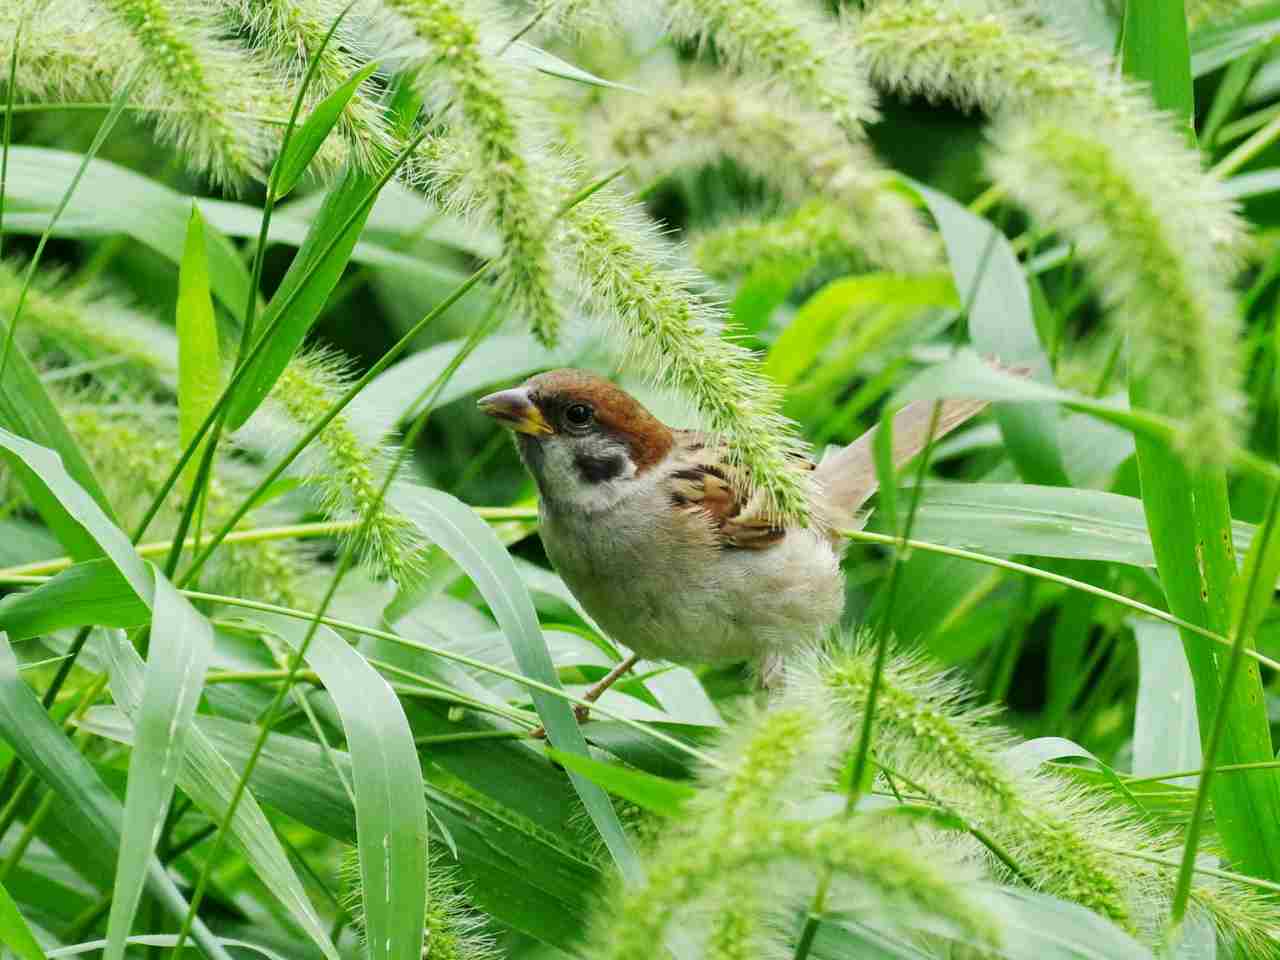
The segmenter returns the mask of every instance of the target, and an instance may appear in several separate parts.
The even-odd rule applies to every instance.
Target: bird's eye
[[[564,416],[566,421],[570,426],[579,427],[583,427],[591,422],[593,415],[591,407],[586,404],[580,403],[576,403],[566,408]]]

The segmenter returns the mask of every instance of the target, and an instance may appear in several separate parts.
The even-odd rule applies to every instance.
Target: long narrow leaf
[[[213,645],[213,628],[170,583],[156,573],[151,636],[141,704],[137,716],[138,736],[130,758],[122,836],[107,932],[106,960],[122,960],[142,890],[145,864],[152,853],[164,821],[184,757],[192,721],[200,696]]]
[[[350,78],[316,105],[305,122],[298,126],[289,142],[288,148],[277,161],[277,176],[276,193],[279,198],[285,197],[293,190],[361,84],[377,69],[378,64],[373,62],[356,71]]]
[[[461,501],[440,491],[414,487],[410,496],[407,489],[392,492],[392,502],[429,538],[462,567],[485,598],[509,642],[522,672],[528,677],[553,686],[560,684],[526,587],[508,553],[489,526]],[[577,774],[569,774],[589,815],[624,876],[632,880],[640,876],[640,863],[621,828],[613,807],[603,789]],[[532,699],[552,745],[563,751],[588,756],[587,746],[571,709],[563,699],[534,689]]]
[[[107,849],[115,850],[119,847],[123,812],[119,802],[86,759],[55,724],[20,676],[17,662],[6,636],[0,632],[0,734],[13,748],[18,757],[50,788],[82,815],[84,827]],[[151,855],[145,861],[148,884],[163,904],[177,917],[184,916],[189,905],[157,859]],[[230,960],[229,956],[201,921],[193,927],[197,943],[215,960]]]
[[[216,402],[221,392],[222,371],[216,318],[211,297],[205,224],[198,208],[193,204],[188,225],[180,269],[176,317],[178,340],[178,395],[180,438],[184,446],[190,441]],[[185,478],[191,478],[207,436],[189,464]]]
[[[388,683],[349,645],[330,628],[318,626],[305,657],[333,699],[341,719],[351,755],[366,936],[372,956],[386,960],[418,960],[422,952],[427,880],[427,816],[420,762],[403,709]],[[272,626],[295,649],[300,645],[308,625],[288,618],[272,618]]]
[[[231,430],[242,426],[265,398],[301,344],[342,275],[372,207],[360,208],[364,198],[378,180],[376,176],[349,169],[342,181],[332,188],[306,239],[264,312],[261,325],[264,330],[279,319],[279,326],[263,353],[255,361],[229,404],[227,424]],[[350,218],[350,223],[335,245],[326,251],[330,241]]]
[[[0,943],[13,950],[20,960],[45,960],[45,955],[15,903],[2,884],[0,884]]]
[[[283,904],[329,960],[336,960],[337,953],[274,831],[252,793],[246,793],[241,800],[231,824],[231,837],[268,890]],[[230,803],[240,773],[223,756],[196,719],[191,728],[185,756],[177,777],[177,783],[199,808],[212,818],[221,818]],[[128,717],[136,719],[143,706],[144,663],[120,631],[107,631],[105,635],[105,654],[111,671],[111,688],[117,702]],[[130,721],[126,743],[136,743],[136,725]]]

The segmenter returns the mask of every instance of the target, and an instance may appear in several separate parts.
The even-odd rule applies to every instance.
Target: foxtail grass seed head
[[[503,956],[484,916],[475,910],[467,894],[467,889],[455,870],[438,862],[439,858],[434,843],[428,849],[428,861],[425,924],[421,960],[496,960]],[[345,890],[343,904],[363,937],[365,933],[365,913],[358,852],[353,849],[342,860],[340,871]]]
[[[550,174],[528,118],[521,114],[513,82],[505,75],[506,66],[487,49],[480,26],[494,23],[491,10],[476,9],[470,0],[383,0],[399,19],[387,28],[391,37],[407,32],[409,40],[428,50],[417,66],[417,81],[425,102],[448,105],[445,139],[452,154],[463,148],[472,164],[465,179],[466,195],[476,198],[502,240],[503,250],[497,272],[501,292],[515,314],[528,324],[539,341],[550,346],[558,340],[560,323],[555,267],[547,240],[554,207]],[[449,205],[474,205],[467,198]]]
[[[995,127],[988,163],[994,178],[1043,225],[1057,229],[1074,244],[1095,275],[1101,299],[1115,321],[1131,338],[1130,371],[1150,379],[1152,407],[1187,424],[1181,440],[1184,451],[1199,462],[1224,462],[1232,448],[1239,417],[1237,358],[1238,319],[1228,283],[1234,271],[1223,250],[1232,249],[1240,226],[1217,182],[1200,174],[1197,158],[1182,148],[1171,130],[1161,152],[1143,149],[1119,132],[1072,111],[1052,111],[1010,117]]]
[[[752,352],[722,333],[727,318],[723,310],[697,294],[701,277],[674,265],[652,222],[617,190],[606,187],[566,213],[559,225],[557,240],[575,259],[584,310],[602,325],[613,329],[632,360],[656,380],[685,394],[705,416],[708,428],[727,439],[732,456],[756,485],[752,493],[761,497],[766,515],[772,518],[808,519],[809,473],[795,470],[795,457],[804,450],[789,421],[780,415],[778,389],[763,376]]]
[[[646,867],[644,882],[616,890],[595,924],[591,953],[612,960],[648,957],[675,925],[705,941],[707,957],[725,958],[785,955],[782,932],[812,890],[818,872],[831,871],[834,881],[827,909],[865,911],[867,917],[892,917],[905,924],[924,913],[967,934],[991,941],[997,938],[994,921],[968,900],[964,873],[941,856],[921,857],[906,833],[877,818],[839,815],[814,819],[810,810],[832,783],[842,739],[828,716],[786,699],[770,707],[752,709],[730,726],[714,751],[719,766],[703,774],[698,791],[684,816],[668,820]]]
[[[878,687],[871,750],[889,777],[898,776],[996,843],[1015,865],[1017,873],[993,857],[986,858],[991,870],[1003,882],[1022,880],[1045,892],[1082,904],[1153,944],[1161,942],[1167,922],[1182,839],[1159,833],[1115,792],[1087,787],[1065,775],[1011,763],[1008,756],[1019,741],[994,723],[994,711],[973,705],[972,694],[965,685],[920,656],[891,656]],[[853,739],[860,731],[874,668],[874,646],[862,641],[830,655],[818,655],[794,665],[787,677],[789,693],[815,710],[828,710]],[[1244,944],[1274,942],[1280,913],[1274,905],[1236,882],[1199,878],[1192,901],[1214,922],[1223,938]],[[1166,859],[1167,867],[1125,854]]]
[[[810,0],[667,0],[671,33],[712,45],[733,68],[785,94],[808,109],[829,116],[851,139],[861,135],[861,126],[876,119],[875,100],[853,47],[841,42],[835,22]]]
[[[599,151],[613,162],[628,162],[633,178],[642,183],[694,164],[703,164],[724,155],[777,188],[789,205],[799,207],[811,202],[816,194],[845,215],[847,228],[857,236],[857,245],[869,263],[904,273],[924,271],[938,266],[939,244],[907,197],[895,185],[895,179],[862,142],[851,142],[823,114],[802,110],[787,101],[721,84],[700,82],[627,101],[611,113],[599,133]]]
[[[1185,0],[1185,9],[1189,24],[1192,29],[1211,22],[1227,20],[1253,7],[1261,6],[1260,0]]]
[[[106,386],[118,378],[136,385],[139,379],[158,391],[171,396],[177,388],[177,342],[172,330],[131,308],[109,291],[73,289],[54,271],[39,271],[25,300],[19,337],[33,347],[32,354],[38,360],[58,366],[68,363],[84,365],[85,373]],[[0,316],[13,316],[27,274],[23,263],[0,261]]]
[[[852,16],[846,41],[859,49],[875,85],[909,96],[922,96],[992,113],[1008,105],[1031,106],[1070,99],[1116,122],[1135,112],[1141,119],[1150,115],[1149,100],[1131,84],[1115,75],[1104,59],[1042,24],[1016,5],[968,3],[957,0],[872,0],[861,14]]]
[[[350,10],[326,46],[325,37],[348,5],[340,0],[187,0],[198,7],[202,21],[225,23],[232,34],[244,33],[252,45],[264,53],[275,72],[287,79],[291,100],[304,79],[315,56],[319,57],[299,122],[305,121],[307,112],[366,64],[355,52],[360,46],[360,29],[367,21],[358,8]],[[366,79],[351,98],[337,124],[338,137],[329,137],[313,161],[312,170],[323,176],[336,172],[347,159],[360,170],[371,172],[382,170],[396,153],[396,141],[390,130],[373,79]]]
[[[15,80],[17,99],[25,97],[39,102],[102,101],[110,99],[116,86],[123,82],[128,66],[139,61],[140,52],[132,37],[117,24],[106,19],[100,11],[69,2],[46,3],[41,0],[18,0],[0,4],[0,43],[5,51],[9,51],[18,26],[22,23],[21,54],[18,60]],[[8,82],[8,56],[0,85],[1,91]]]
[[[221,187],[238,188],[251,178],[262,179],[278,136],[271,120],[288,120],[290,100],[257,53],[216,36],[211,26],[180,5],[156,0],[96,0],[111,20],[125,30],[139,52],[127,65],[142,64],[140,83],[134,87],[133,99],[152,114],[161,138],[173,141],[186,162]]]
[[[860,219],[841,207],[826,200],[814,200],[774,218],[745,217],[719,225],[696,236],[691,243],[691,256],[695,264],[711,276],[725,278],[747,274],[764,267],[792,268],[798,271],[821,269],[842,272],[856,272],[871,265],[865,251],[867,244]],[[937,246],[929,236],[930,248]]]
[[[176,408],[142,402],[109,404],[91,393],[64,396],[58,406],[64,411],[75,441],[105,485],[105,492],[124,528],[132,528],[162,487],[179,446]],[[307,595],[303,580],[307,557],[301,550],[285,542],[249,541],[224,544],[202,575],[202,587],[216,593],[252,598],[297,607]],[[206,492],[206,528],[224,522],[251,488],[251,479],[240,467],[224,458]],[[158,539],[174,535],[183,504],[174,501],[165,506],[150,530]]]
[[[393,457],[381,445],[365,443],[341,412],[325,427],[294,468],[307,483],[319,491],[321,510],[332,520],[360,522],[362,531],[347,536],[358,538],[354,545],[360,557],[375,569],[398,581],[411,580],[424,545],[415,526],[392,507],[390,499],[379,496]],[[349,379],[343,362],[337,355],[312,352],[298,355],[284,370],[269,396],[268,409],[246,427],[247,431],[281,432],[284,446],[291,446],[298,436],[341,398]],[[273,408],[284,414],[273,424],[268,423]]]

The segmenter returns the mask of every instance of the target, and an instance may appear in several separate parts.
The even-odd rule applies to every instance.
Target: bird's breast
[[[690,537],[666,505],[651,510],[628,508],[583,516],[543,505],[542,536],[549,559],[584,608],[612,638],[647,658],[700,662],[749,658],[811,640],[838,619],[843,605],[843,586],[838,561],[825,541],[804,530],[793,531],[768,550],[724,549],[711,537]]]

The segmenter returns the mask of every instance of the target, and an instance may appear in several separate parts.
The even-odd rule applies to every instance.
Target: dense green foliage
[[[1280,4],[1239,0],[880,0],[812,5],[806,0],[509,0],[7,0],[0,10],[0,957],[41,958],[59,947],[122,956],[480,958],[1228,957],[1280,956],[1280,767],[1273,744],[1280,631],[1272,600],[1280,569],[1279,146]],[[473,407],[480,394],[563,364],[610,374],[669,422],[716,431],[773,520],[809,523],[808,490],[791,457],[850,442],[909,400],[989,399],[990,411],[907,466],[878,462],[882,489],[865,529],[848,530],[846,619],[821,648],[793,655],[773,689],[760,691],[751,664],[642,663],[577,726],[571,707],[628,652],[590,619],[551,568],[538,541],[535,491],[505,434]]]

